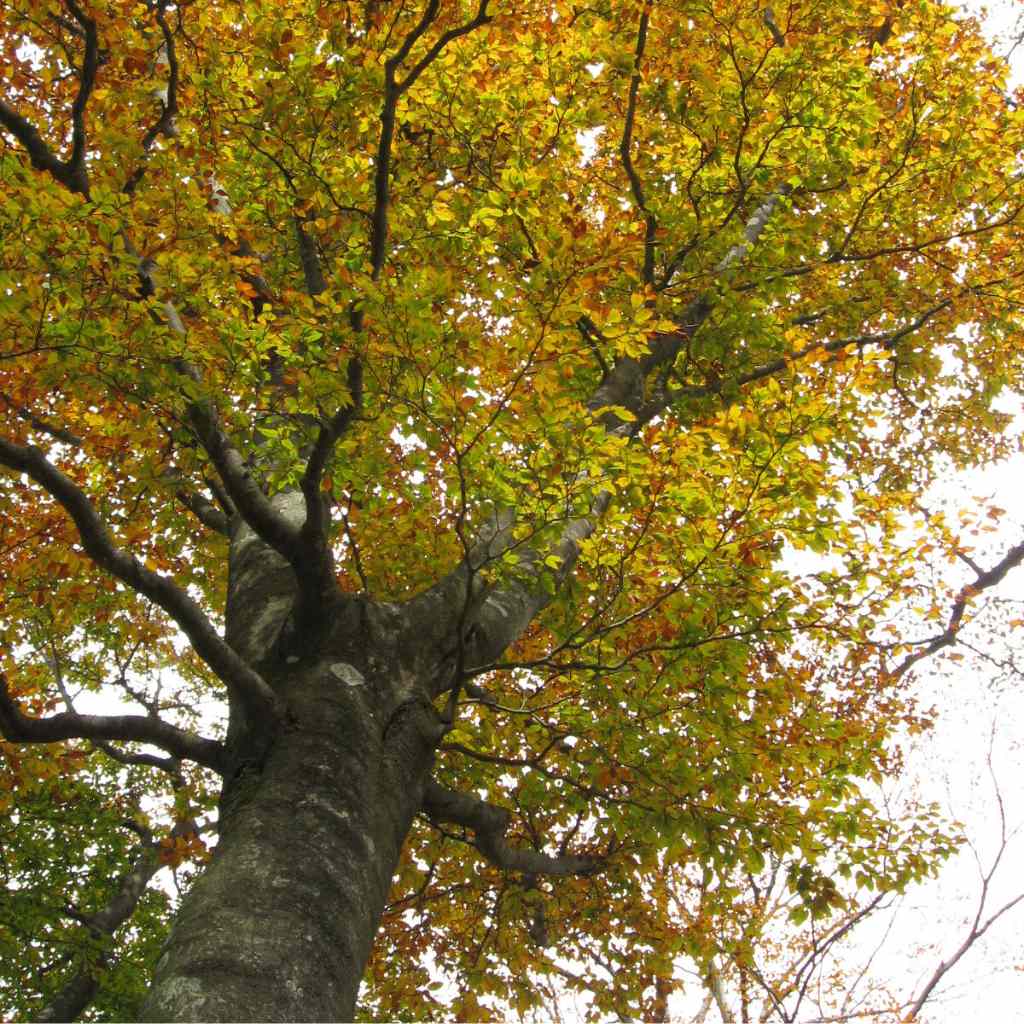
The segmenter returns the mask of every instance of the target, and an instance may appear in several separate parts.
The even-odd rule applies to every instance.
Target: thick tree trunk
[[[251,727],[233,706],[228,736],[234,762],[221,799],[219,843],[209,866],[188,893],[158,964],[143,1019],[169,1021],[335,1021],[352,1019],[359,985],[405,837],[422,803],[440,723],[428,699],[430,680],[417,670],[430,662],[411,649],[414,630],[409,610],[350,599],[326,615],[318,635],[300,636],[289,628],[289,592],[294,580],[276,555],[244,530],[232,542],[232,580],[228,608],[228,635],[234,647],[256,665],[287,706],[288,720],[269,736]]]
[[[383,722],[375,712],[366,680],[350,662],[320,662],[297,673],[288,698],[295,720],[273,745],[262,768],[248,767],[226,786],[222,807],[221,838],[211,863],[187,896],[159,964],[143,1019],[177,1021],[294,1020],[351,1020],[360,981],[403,843],[421,802],[432,755],[426,706],[409,705]]]

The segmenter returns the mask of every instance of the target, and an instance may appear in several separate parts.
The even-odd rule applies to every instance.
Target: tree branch
[[[35,168],[49,173],[71,191],[88,198],[89,188],[85,162],[86,142],[84,117],[87,104],[94,87],[99,63],[99,47],[95,21],[86,15],[74,0],[64,0],[65,5],[79,24],[85,45],[85,51],[79,77],[79,86],[72,107],[72,149],[68,161],[61,161],[49,148],[34,125],[0,98],[0,123],[22,144]]]
[[[513,533],[515,519],[513,510],[498,510],[466,559],[451,573],[416,599],[429,603],[442,598],[451,606],[467,606],[467,588],[480,585],[480,593],[472,595],[475,611],[467,620],[468,669],[492,662],[523,633],[538,614],[553,600],[556,589],[571,575],[579,555],[580,544],[594,533],[612,499],[612,491],[600,487],[600,479],[595,477],[588,511],[569,520],[557,541],[544,552],[527,545],[517,545]],[[678,318],[679,330],[652,335],[646,356],[620,358],[587,402],[588,410],[598,416],[607,433],[631,439],[642,425],[639,415],[645,411],[645,382],[652,373],[672,364],[686,342],[706,320],[714,305],[710,288],[690,302]],[[744,227],[742,240],[731,248],[716,264],[716,274],[724,274],[742,261],[761,236],[781,198],[791,190],[787,184],[773,191],[755,210]],[[484,592],[475,570],[496,559],[515,545],[520,578]],[[555,588],[542,586],[540,578],[548,556],[556,556],[560,565],[554,573]],[[634,419],[623,419],[608,408],[619,406],[632,412]]]
[[[34,414],[31,410],[15,402],[7,395],[0,391],[0,401],[19,418],[28,423],[33,429],[46,434],[62,443],[77,447],[83,444],[83,439],[66,429],[51,423]]]
[[[297,213],[293,218],[296,232],[300,263],[302,267],[306,289],[309,295],[314,296],[321,294],[326,290],[326,284],[320,259],[314,238],[306,230],[302,219]],[[288,174],[277,160],[272,157],[284,174]]]
[[[397,50],[385,63],[385,89],[380,118],[381,126],[374,171],[374,207],[371,215],[370,250],[371,279],[378,280],[387,257],[388,213],[390,202],[390,170],[398,101],[450,42],[470,32],[490,20],[486,13],[488,0],[481,0],[476,16],[471,21],[443,33],[402,80],[397,77],[397,71],[438,15],[441,0],[429,0],[423,14]],[[363,395],[363,369],[361,360],[354,355],[348,362],[347,379],[350,401],[321,427],[304,471],[301,483],[306,515],[295,542],[289,541],[289,548],[302,554],[298,559],[282,548],[278,548],[293,564],[302,587],[305,578],[308,590],[320,597],[334,581],[333,564],[327,538],[327,507],[321,491],[321,481],[335,444],[359,413]],[[312,295],[322,291],[325,286],[313,244],[300,221],[296,219],[300,254],[307,288]],[[357,307],[351,311],[351,325],[358,334],[363,326],[363,310]],[[238,505],[244,516],[249,519],[244,507]]]
[[[221,743],[197,735],[150,716],[136,715],[107,716],[83,714],[70,711],[42,718],[34,718],[24,714],[9,691],[6,675],[0,671],[0,730],[8,741],[18,743],[53,743],[71,739],[89,739],[100,745],[103,741],[114,740],[145,743],[160,747],[175,757],[194,761],[223,774],[226,768],[225,749]]]
[[[953,305],[950,298],[936,304],[902,327],[889,331],[867,333],[824,341],[813,342],[787,356],[768,362],[734,378],[727,383],[735,389],[779,374],[808,356],[818,353],[834,354],[849,349],[862,349],[875,345],[887,351],[895,349],[901,340],[918,330],[938,314]],[[725,388],[723,381],[715,384],[688,386],[675,389],[665,389],[644,404],[637,414],[638,420],[645,424],[678,399],[704,397],[721,393]]]
[[[643,268],[643,281],[650,286],[654,286],[654,257],[657,220],[647,207],[643,187],[632,160],[633,134],[639,89],[641,82],[641,65],[645,51],[651,9],[649,4],[644,7],[639,22],[625,118],[619,151],[622,164],[630,184],[634,202],[639,212],[645,217],[645,232]]]
[[[229,537],[231,533],[231,517],[208,498],[185,486],[182,476],[173,466],[160,475],[174,488],[175,496],[181,504],[195,515],[203,524],[213,531]]]
[[[179,501],[195,515],[205,526],[216,532],[229,537],[231,533],[230,521],[227,515],[212,502],[201,495],[182,487],[175,490],[175,495]]]
[[[714,306],[713,289],[709,288],[692,300],[676,318],[678,330],[653,334],[646,354],[640,358],[625,357],[619,360],[588,401],[587,406],[592,412],[612,406],[621,406],[638,416],[644,403],[644,383],[653,372],[672,365],[682,349],[707,319]],[[755,210],[746,223],[741,241],[731,247],[715,266],[715,277],[724,275],[742,261],[760,238],[780,200],[791,191],[791,186],[784,184],[770,194]],[[621,420],[609,412],[601,417],[606,429],[621,436],[629,436],[636,428],[632,422]]]
[[[415,45],[435,20],[440,8],[440,0],[429,0],[419,21],[406,37],[395,54],[386,61],[384,100],[380,117],[381,127],[375,164],[374,183],[374,204],[371,219],[370,258],[372,279],[376,281],[380,275],[387,255],[388,213],[390,202],[390,167],[396,122],[396,108],[401,95],[410,88],[450,42],[472,31],[490,20],[487,11],[488,0],[481,0],[476,14],[472,20],[441,35],[403,79],[398,80],[396,73]],[[362,326],[362,312],[357,310],[353,317],[357,332]]]
[[[232,502],[242,517],[260,538],[284,557],[298,571],[301,566],[300,530],[285,519],[267,498],[242,457],[220,425],[218,415],[211,399],[203,399],[189,405],[187,417],[204,449],[209,456]],[[183,371],[195,379],[190,367]]]
[[[131,867],[118,881],[115,894],[103,909],[84,918],[81,925],[93,938],[110,937],[133,914],[151,879],[162,867],[157,847],[148,836],[142,843]],[[39,1013],[36,1019],[41,1022],[59,1022],[76,1020],[92,1001],[99,986],[98,968],[106,966],[107,954],[101,953],[97,964],[86,965],[59,990]]]
[[[504,837],[510,822],[510,813],[506,810],[487,803],[467,793],[456,792],[429,780],[424,796],[423,809],[425,814],[434,821],[459,824],[472,829],[475,835],[474,845],[486,859],[503,870],[557,876],[594,874],[600,867],[600,859],[588,856],[564,856],[553,857],[536,851],[516,849],[508,844]]]
[[[79,79],[79,88],[72,106],[72,151],[68,165],[71,174],[85,182],[85,164],[86,138],[84,117],[89,98],[95,85],[96,75],[99,64],[98,41],[95,21],[86,15],[75,0],[64,0],[65,4],[81,27],[85,42],[85,52]]]
[[[127,826],[139,834],[142,840],[131,867],[117,880],[115,893],[102,909],[89,914],[68,911],[93,940],[112,937],[119,927],[131,918],[152,879],[164,865],[160,855],[160,845],[156,843],[150,830],[126,821]],[[109,966],[110,956],[106,950],[102,950],[94,963],[86,965],[63,986],[38,1014],[37,1020],[41,1022],[59,1022],[76,1020],[94,999],[99,985],[99,971]],[[194,819],[177,823],[170,833],[172,839],[201,831]]]
[[[168,773],[172,778],[174,785],[183,785],[181,773],[181,758],[174,755],[167,757],[145,753],[130,753],[121,751],[107,741],[91,737],[90,743],[109,757],[121,764],[154,767]],[[69,714],[75,717],[80,717],[65,683],[59,656],[52,644],[50,658],[55,680]],[[150,720],[157,722],[159,717],[154,707],[147,704]],[[127,664],[121,666],[122,681],[127,689],[127,684],[123,677]]]
[[[239,657],[218,634],[197,603],[170,579],[146,568],[138,560],[115,545],[105,525],[86,495],[64,474],[48,461],[38,448],[16,445],[0,437],[0,465],[29,476],[59,502],[75,523],[84,549],[96,564],[166,611],[182,629],[196,651],[256,720],[279,717],[281,711],[277,697],[263,679]]]
[[[166,0],[162,0],[157,7],[156,20],[161,30],[163,41],[162,49],[164,60],[158,60],[156,64],[166,63],[168,72],[166,92],[160,99],[162,106],[161,115],[147,130],[142,140],[143,162],[137,167],[123,187],[123,191],[129,194],[134,192],[146,171],[146,158],[160,135],[171,137],[177,135],[176,122],[178,111],[177,97],[179,77],[179,68],[173,36],[167,23],[165,12]]]
[[[1011,570],[1024,562],[1024,541],[1009,550],[1003,558],[990,570],[983,572],[977,572],[975,579],[961,588],[953,604],[945,630],[928,641],[924,641],[920,649],[906,656],[891,674],[894,679],[903,676],[919,661],[932,655],[944,648],[956,643],[968,602],[982,592],[1000,583]]]
[[[216,406],[211,398],[197,398],[187,403],[186,418],[214,466],[233,507],[260,538],[289,562],[301,583],[305,567],[299,527],[289,522],[273,505],[254,478],[244,459],[221,426]],[[184,358],[174,360],[175,369],[200,389],[204,385],[197,369]],[[140,258],[126,236],[125,245],[129,252],[139,260],[139,272],[145,279],[152,293],[156,292],[153,267]],[[184,338],[186,331],[174,304],[167,300],[164,304],[170,328]]]
[[[55,156],[43,140],[35,126],[0,98],[0,124],[14,136],[26,150],[33,167],[50,174],[70,190],[87,196],[87,187],[74,181],[66,164]]]
[[[976,911],[968,933],[961,944],[948,960],[941,960],[923,987],[919,995],[914,999],[904,1020],[908,1022],[917,1020],[919,1013],[944,977],[1002,916],[1024,901],[1024,891],[1009,899],[983,920],[993,880],[1009,847],[1010,840],[1019,829],[1008,835],[1006,823],[1005,806],[998,780],[993,767],[992,760],[996,726],[994,721],[986,760],[994,787],[1000,822],[1000,844],[987,870],[983,869],[975,851],[981,883]]]
[[[299,540],[305,550],[307,558],[325,579],[321,586],[334,579],[333,564],[327,536],[328,517],[326,501],[321,489],[323,475],[335,444],[348,428],[363,406],[363,371],[361,359],[354,355],[348,360],[347,379],[349,402],[326,423],[322,423],[300,483],[305,505],[305,520],[300,530]]]

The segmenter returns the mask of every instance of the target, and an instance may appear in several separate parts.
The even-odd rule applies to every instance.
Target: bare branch
[[[280,717],[279,699],[262,678],[239,657],[219,635],[196,602],[169,578],[149,570],[134,557],[117,547],[89,499],[69,478],[48,461],[39,449],[28,446],[18,446],[0,437],[0,464],[20,473],[25,473],[61,504],[75,523],[84,549],[96,564],[166,611],[182,629],[196,651],[256,720]]]
[[[595,857],[566,855],[554,857],[536,851],[517,849],[509,845],[504,838],[510,822],[510,813],[506,810],[487,803],[470,794],[453,791],[433,781],[428,781],[422,810],[434,821],[459,824],[472,829],[475,835],[474,845],[492,863],[502,869],[534,875],[589,875],[599,870],[601,862]]]
[[[916,1020],[921,1010],[944,977],[1002,916],[1024,901],[1024,891],[1007,901],[982,922],[982,916],[986,905],[990,882],[1006,845],[1005,840],[994,863],[982,878],[982,890],[975,918],[969,932],[955,952],[946,960],[941,960],[923,987],[920,993],[913,1001],[907,1014],[903,1019],[908,1022]]]

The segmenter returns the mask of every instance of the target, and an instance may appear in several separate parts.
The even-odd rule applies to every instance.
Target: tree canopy
[[[271,592],[252,622],[297,662],[338,599],[386,616],[434,598],[453,638],[429,697],[439,724],[433,773],[404,847],[365,980],[360,1013],[372,1018],[477,1017],[535,1006],[547,981],[594,992],[595,1014],[655,1015],[677,958],[743,957],[759,939],[732,907],[764,873],[788,879],[795,925],[845,908],[851,888],[890,892],[930,872],[956,843],[931,811],[892,822],[861,786],[899,770],[892,736],[928,726],[905,686],[921,658],[952,648],[976,597],[1024,560],[1024,544],[980,565],[925,497],[952,470],[996,462],[1018,449],[997,399],[1019,389],[1024,120],[975,18],[934,0],[854,4],[694,2],[191,0],[6,0],[0,7],[0,521],[3,880],[0,997],[5,1012],[25,1016],[96,981],[95,1015],[114,1020],[135,1014],[176,902],[149,880],[171,865],[185,889],[216,847],[213,811],[232,750],[227,705],[251,722],[287,722],[287,696],[230,622],[228,550],[247,529],[273,550],[297,593],[285,623]],[[969,561],[972,582],[953,593],[920,569],[929,558]],[[336,686],[356,688],[363,676],[337,661]]]

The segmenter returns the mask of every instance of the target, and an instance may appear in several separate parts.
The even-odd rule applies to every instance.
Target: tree
[[[544,975],[602,963],[614,979],[596,994],[596,1010],[638,1014],[679,948],[706,957],[737,866],[793,857],[790,885],[807,915],[827,915],[837,903],[836,870],[877,889],[897,889],[932,869],[952,843],[928,816],[891,827],[855,785],[896,768],[886,742],[892,728],[921,721],[901,686],[902,664],[952,645],[974,597],[1022,561],[1024,545],[977,572],[950,609],[920,576],[917,496],[947,471],[1004,457],[1016,446],[993,402],[1020,381],[1019,312],[1022,119],[975,21],[938,3],[745,5],[424,0],[424,4],[11,0],[4,4],[0,397],[5,623],[0,725],[7,740],[8,894],[50,887],[49,898],[11,916],[35,956],[51,940],[60,952],[38,974],[42,1006],[108,978],[117,927],[135,961],[152,962],[153,931],[97,915],[164,862],[194,865],[141,1011],[148,1020],[350,1019],[365,970],[364,1014],[436,1013],[430,963],[458,981],[453,1013],[478,1017],[495,998],[524,1011]],[[707,875],[707,915],[669,935],[648,902],[667,866],[683,862]],[[59,864],[31,852],[64,828],[75,867],[75,906],[52,906]],[[86,714],[90,692],[118,692],[142,714]],[[942,623],[907,637],[892,625],[908,606]],[[116,1012],[130,1015],[139,975],[128,970]],[[202,838],[215,800],[218,840],[208,864]],[[59,798],[71,826],[37,810]]]

